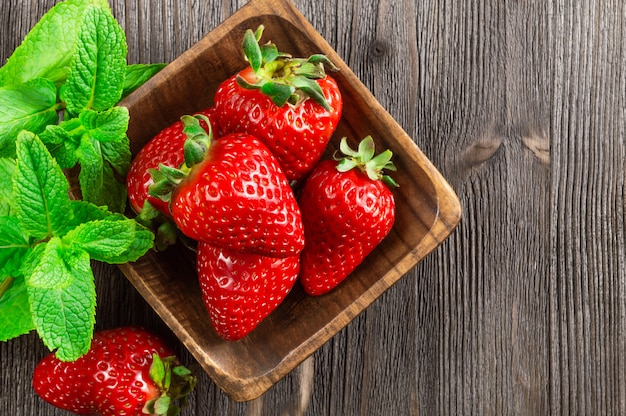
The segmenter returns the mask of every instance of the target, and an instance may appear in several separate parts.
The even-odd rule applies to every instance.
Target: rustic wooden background
[[[576,1],[400,0],[298,0],[294,2],[448,179],[459,196],[464,211],[462,222],[450,238],[314,355],[258,399],[249,403],[234,403],[203,373],[186,415],[462,415],[626,414],[626,286],[625,209],[626,7],[621,0]],[[131,63],[169,62],[244,4],[243,0],[110,0],[115,15],[127,32]],[[33,368],[46,351],[34,334],[0,345],[0,415],[65,415],[42,402],[29,387]],[[184,360],[193,360],[116,268],[95,264],[98,289],[97,327],[142,324],[169,337]],[[54,4],[55,0],[5,0],[0,3],[0,63],[4,61],[40,16]]]

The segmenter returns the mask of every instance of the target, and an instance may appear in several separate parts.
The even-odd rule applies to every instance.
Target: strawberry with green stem
[[[343,106],[342,98],[337,82],[325,70],[325,66],[334,71],[339,70],[325,55],[315,54],[307,58],[295,58],[279,51],[274,43],[258,44],[265,27],[261,26],[254,32],[247,30],[244,36],[243,51],[250,66],[232,76],[221,84],[216,92],[214,102],[220,135],[241,131],[250,134],[262,140],[276,157],[289,181],[298,181],[304,178],[321,158],[331,136],[334,132],[341,117]]]
[[[149,194],[149,188],[154,182],[151,172],[158,168],[160,164],[177,169],[184,164],[184,144],[188,137],[183,120],[180,119],[162,130],[143,146],[133,159],[130,165],[126,180],[126,185],[130,206],[137,215],[136,220],[144,226],[156,230],[155,245],[157,249],[161,250],[173,243],[180,237],[172,220],[168,202]],[[201,120],[203,128],[212,129],[214,111],[211,107],[197,113],[207,117],[207,121]]]
[[[320,295],[330,291],[346,278],[389,233],[395,221],[395,202],[390,187],[396,187],[397,183],[382,170],[397,170],[391,161],[392,153],[388,150],[375,156],[374,142],[370,135],[360,142],[357,150],[352,149],[345,138],[341,139],[340,150],[345,156],[334,160],[326,160],[319,163],[305,182],[299,198],[305,232],[306,245],[301,255],[301,268],[300,279],[306,292],[311,295]]]
[[[184,144],[185,162],[181,168],[177,169],[161,164],[158,170],[151,170],[156,182],[150,188],[150,193],[168,203],[172,218],[180,231],[193,240],[206,242],[223,248],[275,257],[289,257],[300,253],[304,245],[304,235],[299,207],[287,180],[276,159],[266,146],[255,137],[245,134],[229,134],[213,141],[211,131],[206,131],[199,121],[210,122],[204,115],[195,116],[183,116],[183,123],[189,137]]]
[[[132,161],[126,179],[126,185],[128,192],[128,196],[131,207],[135,213],[142,214],[146,201],[154,208],[170,218],[168,203],[149,194],[149,188],[154,182],[150,170],[158,168],[160,164],[179,169],[184,162],[184,144],[188,137],[184,129],[183,121],[179,119],[161,131],[142,147]],[[209,108],[198,113],[206,116],[213,124],[213,108]],[[206,122],[202,121],[204,128],[212,128]]]
[[[60,361],[53,352],[45,357],[37,364],[33,376],[33,387],[36,393],[47,402],[57,407],[77,414],[110,416],[157,415],[176,415],[180,413],[179,400],[180,405],[184,405],[189,394],[196,386],[196,377],[186,368],[178,364],[177,360],[172,351],[162,338],[144,329],[136,327],[121,327],[95,332],[89,352],[75,361],[70,362]]]

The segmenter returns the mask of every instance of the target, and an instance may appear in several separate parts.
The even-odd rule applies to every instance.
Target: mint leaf
[[[46,244],[36,244],[27,254],[24,258],[23,262],[20,268],[19,275],[22,276],[27,277],[31,275],[35,269],[42,261],[46,248]]]
[[[5,179],[0,181],[0,216],[9,215],[11,214],[11,209],[13,198],[13,190],[11,178],[12,178],[15,170],[15,160],[8,158],[0,158],[0,177]]]
[[[98,152],[87,151],[88,155],[82,155],[85,163],[90,164],[90,157],[101,157],[109,161],[120,177],[125,177],[131,159],[129,142],[126,135],[129,119],[128,109],[124,107],[114,107],[101,113],[93,110],[85,110],[80,113],[79,117],[64,121],[58,125],[50,125],[40,134],[40,138],[63,169],[73,168],[79,161],[79,149],[82,139],[96,146],[95,141],[104,143],[119,142],[115,145],[105,145],[97,144],[100,148],[100,156],[96,156]],[[111,152],[111,149],[120,149],[120,151]]]
[[[17,134],[23,129],[38,133],[42,132],[46,125],[58,122],[56,99],[57,93],[56,87],[52,82],[42,78],[37,78],[26,83],[8,86],[0,89],[0,157],[13,157],[15,153],[15,142]]]
[[[98,111],[106,110],[114,106],[121,98],[126,68],[126,61],[127,47],[125,34],[110,11],[97,7],[89,7],[83,16],[83,21],[78,36],[77,48],[72,61],[67,81],[61,92],[61,98],[66,103],[66,107],[70,114],[78,115],[83,109],[92,109]]]
[[[86,8],[94,5],[109,10],[108,0],[68,0],[59,3],[52,7],[30,31],[23,41],[15,50],[4,66],[0,70],[0,86],[7,85],[20,84],[38,78],[46,78],[59,85],[65,80],[72,55],[75,48],[77,36],[83,14]]]
[[[72,201],[74,216],[79,223],[75,229],[69,232],[64,238],[65,244],[77,244],[90,254],[93,259],[106,262],[110,264],[119,264],[137,260],[153,247],[154,235],[151,231],[141,225],[134,220],[130,219],[119,213],[112,213],[85,201]]]
[[[66,244],[72,243],[78,245],[89,254],[92,259],[100,261],[107,262],[112,258],[116,257],[127,251],[135,237],[135,229],[130,220],[122,221],[118,221],[114,220],[98,220],[84,223],[68,233],[64,238]]]
[[[43,239],[56,235],[62,235],[67,228],[67,224],[71,219],[71,209],[69,195],[69,184],[61,169],[43,144],[35,134],[24,131],[18,135],[17,144],[17,166],[13,180],[14,206],[15,212],[25,233],[37,239]]]
[[[77,141],[72,134],[67,128],[74,120],[79,121],[75,118],[70,121],[65,121],[58,125],[48,125],[44,131],[39,135],[41,140],[45,144],[52,156],[57,162],[62,169],[69,169],[75,166],[78,162],[77,149],[80,142],[80,137]]]
[[[137,261],[141,257],[154,246],[154,241],[155,237],[153,233],[135,221],[133,220],[128,220],[131,221],[128,225],[135,228],[135,235],[131,244],[125,252],[116,257],[109,258],[107,263],[114,264],[120,264]]]
[[[79,175],[79,181],[83,195],[83,199],[100,206],[106,205],[113,212],[123,212],[126,201],[126,189],[124,181],[117,179],[125,177],[125,171],[121,169],[127,169],[130,158],[130,153],[127,147],[125,137],[122,143],[117,142],[103,143],[84,136],[79,149],[79,157],[81,168]],[[120,155],[117,151],[123,149],[129,153]]]
[[[80,113],[79,118],[89,137],[100,142],[112,142],[124,140],[128,128],[129,118],[128,108],[117,106],[102,112],[98,112],[91,110],[86,110]]]
[[[101,149],[104,160],[111,166],[117,176],[121,178],[125,178],[131,163],[131,157],[129,141],[128,137],[125,134],[119,141],[113,142],[101,142]]]
[[[111,217],[117,217],[126,218],[119,214],[112,214],[104,208],[93,204],[83,200],[73,200],[71,202],[73,215],[75,220],[73,228],[78,227],[79,225],[90,221],[101,220]]]
[[[26,286],[23,278],[4,277],[0,279],[0,286],[7,286],[2,296],[0,296],[0,343],[27,333],[35,328],[30,310]]]
[[[94,204],[99,206],[106,205],[105,200],[107,199],[104,172],[104,163],[99,142],[83,135],[78,152],[81,169],[79,175],[79,181],[82,193],[83,199]]]
[[[46,289],[61,289],[70,285],[73,280],[72,272],[64,261],[67,249],[63,245],[60,237],[54,237],[45,244],[45,248],[42,256],[27,280],[28,286]]]
[[[0,219],[0,276],[15,276],[19,274],[19,270],[25,258],[30,250],[30,245],[27,237],[24,233],[17,218],[3,215]]]
[[[122,96],[125,97],[142,85],[153,76],[164,68],[168,64],[162,63],[155,64],[137,64],[127,65]]]
[[[85,252],[77,249],[66,252],[63,261],[72,274],[72,282],[67,286],[62,288],[48,289],[37,287],[27,286],[33,320],[39,334],[45,345],[52,350],[57,349],[56,355],[60,360],[67,361],[75,360],[87,352],[89,348],[94,327],[96,298],[94,279],[90,264],[89,255]]]

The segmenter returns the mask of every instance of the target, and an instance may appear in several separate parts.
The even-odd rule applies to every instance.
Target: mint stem
[[[7,276],[0,284],[0,300],[8,290],[12,284],[15,279],[11,276]]]

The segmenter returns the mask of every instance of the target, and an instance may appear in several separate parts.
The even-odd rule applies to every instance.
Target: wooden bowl
[[[392,174],[400,186],[396,191],[397,218],[392,232],[341,285],[326,295],[319,297],[307,296],[298,283],[284,302],[248,336],[237,342],[223,341],[213,330],[202,301],[196,274],[194,253],[181,246],[174,246],[162,252],[151,252],[138,261],[120,266],[122,271],[188,349],[221,389],[238,402],[257,398],[332,337],[445,239],[459,223],[461,211],[457,197],[443,177],[335,52],[288,0],[252,0],[121,103],[130,110],[129,136],[134,154],[154,135],[180,117],[211,106],[218,84],[246,65],[240,47],[245,29],[256,29],[261,22],[265,27],[263,39],[274,41],[282,51],[303,57],[316,53],[326,54],[341,70],[334,75],[339,84],[345,101],[343,118],[329,146],[329,154],[337,147],[341,137],[348,136],[353,142],[372,134],[378,150],[391,149],[399,172]]]

